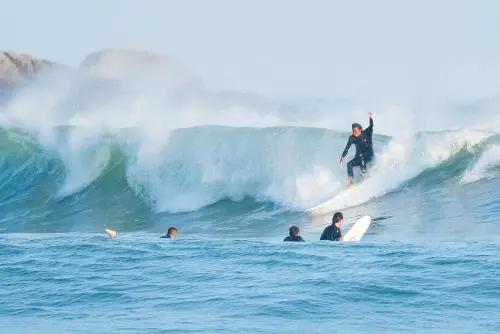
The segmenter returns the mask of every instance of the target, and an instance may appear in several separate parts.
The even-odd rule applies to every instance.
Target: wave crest
[[[466,171],[461,179],[461,183],[466,184],[472,183],[484,179],[492,179],[500,176],[500,145],[496,144],[485,149],[481,155],[474,163],[471,168]]]
[[[100,178],[118,161],[123,164],[123,175],[116,176],[124,179],[128,188],[154,212],[179,212],[196,210],[224,199],[240,200],[248,196],[258,201],[277,203],[294,210],[302,210],[330,197],[335,196],[326,209],[333,210],[361,204],[373,198],[382,196],[428,169],[437,166],[462,150],[470,150],[490,136],[487,132],[469,130],[428,133],[422,133],[402,138],[375,136],[376,159],[368,178],[354,190],[345,190],[346,171],[337,164],[348,134],[323,129],[290,127],[264,128],[241,128],[210,126],[174,130],[163,142],[148,141],[135,129],[129,129],[113,134],[104,134],[85,128],[60,128],[51,141],[32,142],[30,148],[49,156],[53,164],[60,166],[55,175],[44,171],[50,177],[57,181],[51,182],[51,195],[57,200],[80,193],[90,186],[96,187]],[[33,159],[43,159],[38,155],[18,164],[34,164]],[[497,157],[496,149],[485,153],[486,157]],[[476,170],[480,169],[485,159],[493,159],[484,157],[478,160]],[[109,189],[119,196],[122,189]],[[13,153],[22,147],[12,147]],[[102,187],[114,187],[108,183]]]

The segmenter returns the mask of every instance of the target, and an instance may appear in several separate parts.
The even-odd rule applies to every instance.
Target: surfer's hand
[[[371,112],[368,113],[369,118],[373,118],[373,113]]]
[[[342,157],[341,156],[339,163],[341,166],[343,163],[344,158]]]

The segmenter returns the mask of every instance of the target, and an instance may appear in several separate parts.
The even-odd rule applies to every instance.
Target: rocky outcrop
[[[80,65],[80,70],[89,75],[102,78],[132,82],[136,82],[144,87],[147,83],[157,86],[177,90],[188,89],[195,90],[202,86],[200,79],[179,62],[172,58],[166,55],[137,51],[117,49],[108,49],[88,55]]]
[[[59,65],[48,61],[34,58],[30,55],[24,54],[5,52],[0,52],[0,89],[14,88],[22,84],[27,80],[34,78],[41,72],[45,70],[50,69]]]
[[[42,75],[50,80],[54,78],[54,73],[59,81],[71,79],[71,84],[80,87],[74,91],[82,91],[88,94],[101,96],[102,91],[106,91],[108,95],[119,94],[126,92],[150,93],[154,94],[158,93],[170,96],[180,97],[198,92],[202,89],[202,84],[200,79],[183,65],[171,57],[164,55],[138,51],[115,49],[107,49],[88,55],[77,70],[49,61],[35,58],[26,54],[0,52],[0,100],[6,101],[17,89],[25,86]],[[60,76],[60,74],[69,74]]]

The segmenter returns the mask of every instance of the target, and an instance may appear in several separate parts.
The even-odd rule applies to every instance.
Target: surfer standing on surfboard
[[[366,164],[372,160],[374,154],[373,149],[372,134],[373,136],[373,113],[368,113],[370,124],[364,131],[359,123],[352,123],[352,134],[349,138],[340,160],[341,165],[351,146],[354,144],[356,148],[356,153],[354,158],[347,163],[348,183],[353,185],[353,168],[359,166],[362,174],[366,173]]]

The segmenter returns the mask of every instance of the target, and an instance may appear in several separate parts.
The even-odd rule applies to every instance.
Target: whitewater
[[[482,131],[458,131],[422,132],[408,138],[391,140],[388,136],[375,135],[376,161],[368,178],[353,190],[345,188],[345,169],[338,166],[338,156],[349,134],[321,128],[288,127],[245,128],[241,127],[203,126],[170,131],[168,140],[161,150],[152,154],[143,150],[137,129],[130,128],[111,134],[95,134],[85,128],[67,127],[53,129],[59,145],[48,149],[37,138],[19,130],[3,130],[0,134],[2,138],[1,180],[4,212],[8,212],[1,227],[2,231],[22,231],[27,228],[38,230],[43,226],[50,225],[50,221],[42,222],[45,216],[59,215],[66,210],[64,203],[71,203],[75,210],[84,211],[90,205],[93,210],[102,210],[105,206],[111,211],[121,211],[126,203],[128,214],[140,216],[145,211],[151,214],[172,214],[198,211],[225,200],[236,203],[246,200],[272,205],[285,211],[300,212],[333,196],[332,210],[339,210],[357,206],[398,190],[425,174],[430,178],[444,167],[444,181],[463,187],[472,182],[494,179],[500,160],[492,158],[500,143],[500,136]],[[82,222],[81,231],[90,231],[91,227]],[[113,205],[107,205],[109,194],[113,195]],[[61,226],[47,231],[56,233]]]
[[[458,117],[454,109],[441,103],[417,106],[406,103],[329,102],[314,100],[276,100],[254,94],[210,91],[194,73],[169,57],[118,50],[109,50],[88,56],[78,69],[46,72],[0,102],[0,332],[50,333],[55,332],[117,333],[130,332],[331,332],[333,312],[338,331],[357,332],[427,332],[494,333],[499,331],[500,151],[499,117],[496,108],[483,110],[479,102],[472,116]],[[375,112],[374,140],[375,158],[368,177],[353,190],[345,187],[346,170],[337,163],[348,139],[351,122],[368,123],[367,111]],[[362,243],[354,245],[324,244],[317,239],[335,211],[343,211],[348,228],[359,216],[370,215],[375,220]],[[307,243],[300,245],[282,244],[291,224],[299,226]],[[158,239],[172,225],[179,229],[179,239],[170,242]],[[327,200],[329,204],[320,217],[312,217],[307,210]],[[106,239],[104,227],[119,230],[118,240]]]

